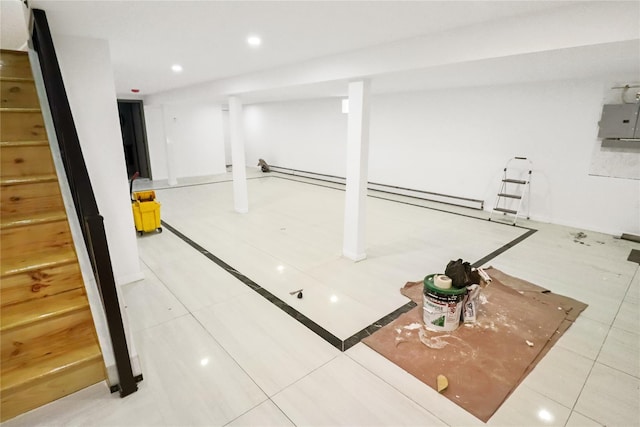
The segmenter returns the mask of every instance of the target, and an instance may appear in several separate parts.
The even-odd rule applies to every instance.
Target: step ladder
[[[500,212],[504,215],[510,214],[514,216],[512,225],[516,225],[517,219],[521,216],[524,198],[527,197],[527,214],[526,218],[529,219],[530,205],[530,187],[532,168],[532,161],[525,157],[514,157],[508,161],[503,171],[503,176],[501,186],[496,199],[495,205],[490,214],[489,220],[490,222],[496,212]]]

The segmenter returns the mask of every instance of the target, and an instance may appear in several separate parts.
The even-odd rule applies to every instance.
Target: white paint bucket
[[[426,329],[433,331],[453,331],[459,327],[464,297],[467,291],[466,288],[456,289],[458,288],[443,289],[436,287],[434,283],[434,277],[437,275],[430,275],[424,278],[423,305],[423,319]]]

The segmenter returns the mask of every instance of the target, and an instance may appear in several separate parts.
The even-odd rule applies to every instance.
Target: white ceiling
[[[552,1],[78,1],[32,0],[30,6],[46,10],[52,33],[104,39],[109,39],[117,92],[124,95],[137,88],[146,95],[197,83],[225,78],[359,49],[478,23],[505,19],[518,15],[535,13],[576,2]],[[248,34],[259,34],[264,42],[260,48],[251,48],[245,43]],[[176,62],[184,67],[182,74],[174,74],[169,68]]]
[[[531,54],[501,57],[465,63],[464,65],[456,64],[377,75],[372,82],[372,92],[376,94],[482,86],[519,84],[537,81],[570,80],[604,77],[611,85],[621,85],[640,80],[640,39],[621,43],[612,43],[561,50],[548,51]],[[341,80],[309,85],[303,85],[250,93],[243,96],[243,102],[249,103],[276,102],[283,99],[302,99],[328,97],[347,97],[347,85]],[[612,76],[619,76],[620,81],[608,81]]]
[[[131,88],[141,89],[140,95],[150,95],[203,82],[220,81],[267,70],[286,70],[289,66],[315,60],[314,64],[322,64],[333,56],[346,53],[350,55],[394,42],[421,41],[420,37],[477,24],[491,26],[510,22],[510,18],[558,13],[562,10],[580,11],[581,5],[600,3],[589,1],[504,1],[498,0],[446,1],[194,1],[30,0],[31,7],[46,9],[52,33],[109,40],[118,97],[132,97]],[[596,44],[524,55],[515,55],[421,69],[410,69],[372,76],[374,93],[518,83],[531,81],[620,76],[635,80],[640,78],[640,1],[629,1],[622,10],[638,15],[638,37],[625,42]],[[284,87],[243,93],[243,99],[246,103],[346,95],[345,80]],[[1,35],[0,42],[3,48],[17,49],[25,44],[26,33],[21,0],[0,0]],[[261,35],[264,45],[256,49],[246,45],[246,37],[251,34]],[[176,62],[184,67],[183,73],[175,74],[169,69]]]

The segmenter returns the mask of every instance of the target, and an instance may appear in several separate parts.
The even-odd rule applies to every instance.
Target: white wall
[[[246,160],[249,166],[255,166],[259,158],[263,158],[268,164],[345,177],[346,171],[346,147],[347,115],[341,112],[341,98],[326,99],[254,105],[245,105],[244,110]]]
[[[0,16],[1,20],[0,31],[0,48],[8,50],[26,50],[28,37],[27,20],[25,17],[25,12],[26,8],[20,0],[4,0],[0,2]]]
[[[640,233],[640,181],[589,176],[589,168],[597,134],[601,108],[611,82],[591,80],[544,82],[510,86],[498,86],[383,95],[373,97],[371,120],[369,181],[486,200],[487,209],[493,205],[505,162],[513,156],[526,156],[534,161],[531,209],[533,219],[614,234]],[[346,118],[340,114],[338,98],[322,100],[245,106],[248,158],[259,156],[279,166],[344,176],[346,129]]]
[[[168,179],[167,158],[168,154],[165,136],[165,131],[171,143],[171,150],[170,163],[175,178],[211,175],[225,173],[225,154],[223,124],[221,106],[216,104],[201,104],[195,105],[177,104],[173,105],[169,104],[162,107],[158,105],[145,105],[145,116],[151,167],[154,180]],[[164,110],[164,125],[163,122],[163,108]]]
[[[60,66],[76,127],[100,213],[103,217],[115,277],[119,285],[143,278],[139,263],[134,223],[131,211],[128,181],[121,134],[109,47],[108,42],[103,40],[53,35]]]
[[[72,113],[99,210],[103,217],[113,271],[117,283],[121,285],[144,278],[140,269],[135,231],[131,210],[123,147],[108,43],[102,40],[60,36],[53,34],[56,51]],[[113,385],[119,383],[113,350],[102,303],[81,234],[81,227],[74,214],[68,214],[69,221],[91,309],[107,372],[109,383]],[[117,289],[126,337],[134,375],[141,374],[141,369],[136,349],[132,338],[121,292]],[[67,213],[74,209],[66,178],[59,179]],[[59,151],[53,143],[52,154],[59,174],[63,168]],[[49,110],[45,104],[42,111],[46,123],[52,123]],[[38,73],[34,73],[38,87],[43,90],[44,86]],[[48,126],[51,142],[56,140],[55,132]],[[31,51],[32,62],[37,63],[37,55]]]
[[[152,177],[155,180],[163,180],[168,178],[167,157],[167,151],[165,139],[165,135],[163,125],[163,110],[158,106],[149,106],[143,103],[149,158]]]
[[[598,81],[558,81],[523,85],[449,90],[377,97],[373,109],[370,180],[416,187],[428,190],[482,199],[490,206],[494,203],[503,166],[508,159],[515,156],[529,157],[534,163],[532,182],[531,214],[534,219],[615,234],[640,231],[639,181],[588,176],[593,148],[597,141],[598,123],[607,83]]]

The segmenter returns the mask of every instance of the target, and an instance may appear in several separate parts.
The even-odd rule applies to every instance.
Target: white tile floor
[[[124,286],[124,296],[145,378],[138,392],[124,399],[109,394],[105,384],[97,385],[2,424],[7,426],[58,425],[221,425],[242,426],[371,425],[456,426],[483,425],[480,421],[361,343],[342,353],[171,233],[167,231],[138,239],[146,280]],[[441,272],[451,258],[475,261],[522,234],[527,230],[373,198],[368,199],[368,260],[355,264],[340,257],[344,192],[336,190],[273,177],[249,180],[250,214],[234,214],[230,182],[157,190],[165,221],[343,340],[408,301],[397,292],[407,280],[418,280],[428,273]],[[639,311],[640,275],[637,264],[625,261],[630,251],[640,245],[587,231],[582,243],[574,242],[573,228],[527,222],[540,231],[488,263],[504,271],[590,304],[586,311],[487,423],[493,425],[640,426]],[[304,299],[298,299],[288,293],[303,287]],[[454,209],[475,216],[485,216],[482,212]]]

